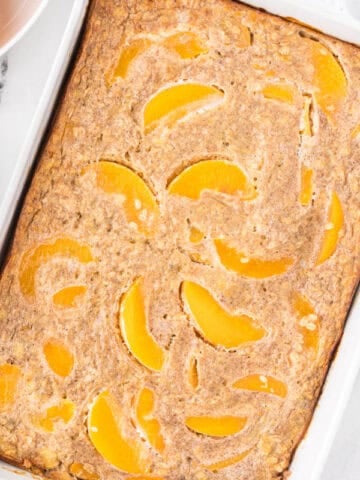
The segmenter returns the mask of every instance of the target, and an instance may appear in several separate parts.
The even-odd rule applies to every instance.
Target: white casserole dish
[[[27,57],[23,52],[29,47],[19,44],[10,59],[6,93],[0,102],[0,149],[1,153],[0,174],[0,248],[4,244],[7,231],[41,140],[58,92],[69,58],[77,39],[85,13],[88,0],[53,0],[39,22],[38,27],[27,39],[27,46],[30,41],[34,49],[43,49],[45,57],[37,55],[27,59],[27,65],[17,65],[17,72],[33,72],[33,78],[28,78],[30,85],[28,92],[23,87],[23,79],[15,78],[12,73],[12,66]],[[297,451],[291,466],[292,474],[289,480],[322,480],[322,474],[328,455],[355,381],[360,365],[360,350],[358,346],[360,335],[360,298],[358,294],[348,317],[343,337],[337,354],[332,365],[312,421],[307,433]],[[0,461],[0,480],[17,480],[19,473],[31,477],[25,473]],[[324,1],[328,2],[332,0],[312,0],[312,5],[320,8]],[[51,40],[44,50],[43,39],[51,31]],[[278,5],[278,0],[265,0],[269,3]],[[246,2],[260,5],[263,0]],[[27,103],[24,115],[24,102]]]
[[[310,25],[323,32],[354,44],[360,45],[360,0],[242,0],[243,2],[255,7],[261,8],[280,16],[295,19],[307,25]]]
[[[69,61],[80,31],[86,11],[88,0],[52,0],[39,20],[37,28],[29,32],[28,36],[13,49],[4,82],[5,86],[0,99],[0,150],[1,154],[0,173],[0,251],[17,204],[36,154],[52,110]]]

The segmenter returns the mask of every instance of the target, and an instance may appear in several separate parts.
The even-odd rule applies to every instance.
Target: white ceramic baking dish
[[[28,175],[51,113],[70,58],[80,31],[86,11],[88,0],[51,0],[38,22],[36,29],[31,30],[28,34],[9,54],[8,69],[4,80],[5,84],[0,100],[0,251]]]
[[[41,48],[44,35],[51,33],[52,41],[46,45],[47,59],[41,59],[39,55],[27,59],[27,65],[23,65],[23,72],[36,71],[38,61],[42,62],[41,71],[33,81],[31,92],[23,92],[23,78],[18,79],[12,75],[12,65],[25,58],[20,48],[27,48],[18,45],[10,58],[6,93],[0,101],[0,150],[1,154],[0,173],[0,247],[4,244],[5,234],[14,215],[16,206],[41,140],[56,98],[57,93],[83,20],[88,0],[53,0],[49,5],[36,28],[26,40],[33,42],[34,48]],[[350,396],[360,364],[360,350],[358,346],[360,338],[360,298],[358,294],[349,314],[341,344],[330,369],[323,391],[310,426],[294,457],[291,467],[291,480],[321,480],[322,474],[328,454]],[[293,10],[280,11],[275,9],[282,3],[299,7],[300,3],[310,5],[310,1],[249,0],[248,2],[264,8],[267,2],[267,9],[284,15],[298,18],[311,24],[310,20],[297,15]],[[17,480],[20,470],[0,462],[0,480]],[[312,9],[317,8],[319,17],[324,4],[339,4],[341,0],[311,0]],[[30,94],[34,98],[34,89],[36,101],[30,102],[24,116],[24,102]],[[360,43],[360,29],[356,36],[351,39],[354,43]],[[353,0],[354,9],[359,12],[360,0]],[[21,70],[21,65],[17,65],[16,71]],[[343,39],[346,33],[343,25]],[[25,97],[19,99],[19,94]]]
[[[280,16],[295,19],[307,25],[310,25],[323,32],[354,44],[360,44],[360,0],[242,0],[243,2],[255,7],[261,8]]]

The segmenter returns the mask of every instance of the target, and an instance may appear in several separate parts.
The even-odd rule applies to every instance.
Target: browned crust
[[[62,436],[57,435],[56,440],[63,447],[57,468],[45,469],[38,452],[47,444],[44,435],[30,428],[28,421],[20,420],[15,430],[25,439],[34,436],[34,444],[32,448],[17,441],[18,459],[10,459],[2,451],[7,440],[0,426],[0,457],[22,468],[34,468],[50,478],[66,478],[66,468],[71,460],[73,451],[86,462],[93,463],[102,478],[122,479],[126,477],[105,463],[86,442],[82,419],[86,415],[87,405],[106,381],[113,390],[119,389],[119,397],[124,401],[133,394],[139,382],[150,384],[175,404],[183,397],[170,389],[171,379],[164,379],[160,386],[135,366],[125,351],[117,352],[110,361],[109,370],[100,378],[93,378],[80,389],[76,387],[77,379],[63,386],[57,380],[46,378],[46,386],[36,375],[36,364],[25,354],[16,354],[15,349],[22,341],[34,353],[34,337],[27,331],[23,341],[13,330],[21,327],[22,318],[28,319],[38,331],[35,338],[42,339],[41,322],[49,322],[44,335],[54,334],[54,326],[49,318],[56,315],[47,304],[39,302],[39,309],[47,307],[41,315],[37,308],[29,307],[19,296],[16,275],[21,254],[27,248],[63,230],[79,236],[81,240],[91,239],[91,243],[110,265],[102,274],[114,270],[121,280],[121,288],[112,282],[107,293],[95,288],[92,292],[98,295],[112,325],[116,314],[116,308],[108,305],[127,289],[133,279],[151,259],[144,254],[143,263],[125,265],[125,274],[115,267],[101,248],[103,242],[107,251],[113,245],[106,242],[101,225],[92,224],[78,228],[70,217],[68,205],[84,210],[82,216],[94,220],[88,207],[82,204],[79,169],[103,156],[121,161],[127,156],[127,162],[146,174],[158,191],[176,170],[172,164],[164,166],[164,171],[156,170],[156,154],[148,153],[149,142],[141,137],[141,130],[137,124],[139,107],[131,98],[135,94],[142,98],[161,86],[164,78],[171,83],[183,70],[173,59],[167,58],[171,65],[168,70],[160,70],[158,76],[145,76],[150,70],[140,71],[152,86],[144,85],[145,94],[138,89],[143,79],[133,76],[129,84],[116,86],[111,97],[105,95],[101,75],[109,68],[123,39],[149,31],[174,28],[174,12],[187,12],[195,28],[204,33],[213,22],[239,11],[243,22],[268,36],[267,56],[274,56],[272,64],[279,69],[280,78],[286,73],[293,82],[309,89],[309,79],[302,83],[301,76],[308,79],[306,67],[295,61],[290,73],[281,69],[274,45],[278,48],[288,41],[291,48],[303,55],[304,49],[290,36],[296,34],[296,26],[244,6],[236,6],[229,0],[216,0],[212,2],[197,0],[120,1],[111,3],[106,0],[92,0],[89,17],[70,79],[67,84],[46,144],[39,161],[17,228],[9,260],[5,266],[0,285],[0,319],[6,321],[3,334],[4,346],[0,353],[0,361],[15,361],[26,365],[29,371],[35,372],[35,383],[43,395],[50,390],[49,399],[69,394],[78,400],[80,412],[73,427]],[[241,396],[250,416],[256,411],[264,415],[263,429],[256,432],[248,431],[239,441],[239,448],[258,442],[257,453],[238,467],[198,478],[227,480],[250,475],[255,480],[286,478],[289,464],[298,444],[306,432],[326,375],[340,340],[346,315],[359,278],[360,268],[358,253],[359,238],[358,217],[359,196],[353,189],[360,158],[353,143],[345,153],[335,144],[344,141],[347,128],[351,128],[356,120],[360,122],[350,105],[359,100],[356,90],[360,83],[360,55],[358,49],[317,33],[323,43],[335,49],[342,61],[351,84],[350,97],[340,117],[343,131],[336,131],[337,140],[323,116],[319,116],[320,128],[325,132],[314,147],[317,157],[322,158],[326,153],[342,160],[343,172],[336,163],[332,172],[323,161],[320,168],[316,163],[317,159],[310,157],[320,173],[317,187],[325,189],[328,183],[340,189],[347,213],[347,226],[341,249],[333,262],[316,277],[309,271],[307,275],[296,273],[287,280],[275,280],[275,288],[266,284],[266,306],[262,302],[257,284],[251,287],[233,280],[220,296],[230,309],[241,303],[251,309],[255,304],[248,299],[254,294],[259,307],[264,309],[264,321],[279,327],[289,320],[290,335],[278,335],[277,340],[284,343],[277,359],[270,358],[270,366],[277,370],[280,376],[285,375],[286,365],[289,371],[287,379],[294,391],[287,407],[281,407],[281,415],[289,417],[288,423],[274,417],[279,405],[270,399],[272,413],[268,413],[262,401]],[[289,291],[288,282],[307,293],[319,305],[323,318],[323,343],[321,353],[315,365],[310,366],[304,359],[298,358],[298,368],[291,366],[286,359],[295,347],[289,343],[291,335],[295,335],[289,310],[278,319],[271,317],[277,309],[286,308],[287,297],[281,298],[272,310],[268,305],[275,302],[274,294]],[[171,351],[173,366],[181,374],[183,366],[179,353],[189,340],[201,355],[204,376],[209,376],[212,389],[211,371],[225,382],[229,381],[231,373],[239,375],[239,371],[230,367],[223,353],[214,353],[211,346],[203,346],[200,339],[193,340],[189,332],[181,327],[182,317],[177,327],[178,339]],[[180,265],[185,265],[186,274],[207,283],[218,292],[220,283],[228,282],[226,274],[217,268],[213,273],[206,272],[202,266],[188,265],[175,248],[173,255]],[[194,458],[191,467],[185,467],[181,458],[183,444],[178,437],[171,439],[173,452],[180,452],[178,458],[173,458],[173,473],[168,476],[169,480],[193,480],[201,473]],[[205,128],[216,141],[205,144],[201,155],[225,155],[220,149],[220,142],[216,142],[217,129],[211,126],[211,117],[207,116],[202,124],[200,119],[192,128],[201,131]],[[321,234],[319,224],[323,221],[322,214],[325,199],[319,194],[315,203],[313,218],[308,218],[303,227],[308,232],[313,228],[317,233],[312,242],[317,241]],[[105,214],[109,212],[113,229],[125,229],[123,220],[114,217],[112,208],[104,199],[104,204],[94,204],[99,219],[109,221]],[[192,448],[209,457],[235,448],[230,442],[222,447],[205,444],[196,439]],[[237,357],[245,365],[241,370],[270,368],[261,358],[252,358],[250,347]],[[191,133],[184,126],[190,146],[176,144],[176,138],[171,137],[183,162],[191,162],[197,155],[192,156]],[[115,380],[119,373],[118,362],[121,362],[121,375],[136,375],[136,383],[129,381],[129,393]],[[94,319],[101,313],[95,299],[84,312],[79,312],[79,318]],[[282,234],[287,233],[291,241],[296,242],[297,232],[291,232],[291,225],[283,228],[279,225],[272,240],[281,239]],[[225,77],[219,73],[214,59],[206,68],[216,82],[225,82]],[[274,141],[265,145],[265,153],[276,161],[280,158]],[[85,358],[79,358],[79,372],[86,371],[87,356],[81,341],[77,353]],[[106,112],[116,113],[113,107],[123,97],[125,102],[120,108],[122,116],[117,123]],[[169,331],[156,324],[155,330],[164,345],[169,341]],[[200,223],[209,210],[205,205],[193,214],[192,221]],[[295,125],[294,115],[281,108],[276,111],[276,115],[282,115],[290,125]],[[196,68],[187,70],[185,74],[210,81],[209,77]],[[264,455],[261,442],[265,436],[271,437],[271,451]],[[225,393],[222,401],[231,412],[234,398]],[[236,211],[245,222],[246,216],[258,214],[247,208]],[[108,339],[101,339],[109,352],[119,344]],[[274,118],[274,123],[283,128],[285,141],[291,141],[286,126]],[[156,264],[161,265],[164,259],[152,243]],[[215,205],[211,207],[219,219],[224,213],[224,209]],[[86,276],[96,284],[98,272],[92,270]],[[180,206],[174,202],[171,206],[172,215],[181,213]],[[265,358],[269,351],[263,345],[256,354]],[[56,284],[56,275],[47,270],[43,274]],[[287,193],[283,188],[276,194],[287,203]],[[104,113],[86,102],[91,97],[95,106],[103,105]],[[250,87],[260,80],[252,71]],[[93,202],[90,184],[85,184],[86,193]],[[234,228],[225,212],[222,228],[228,224]],[[308,261],[313,257],[300,245],[298,251],[306,254]],[[233,54],[225,48],[222,55],[233,60]],[[117,127],[120,139],[116,141],[111,130]],[[159,416],[166,422],[166,411],[159,408]],[[237,160],[233,150],[229,149],[224,153]],[[39,280],[44,297],[49,290]],[[296,145],[283,147],[290,155]],[[70,328],[76,332],[72,319],[66,318]],[[269,114],[265,109],[259,117],[259,122]],[[342,183],[343,176],[348,176],[353,183]],[[216,357],[225,366],[220,369],[214,361]],[[172,247],[166,243],[158,249],[165,251]],[[238,87],[243,86],[244,78],[237,77]],[[186,228],[180,221],[177,228],[180,233]],[[127,242],[121,241],[118,248],[127,248]],[[150,280],[146,287],[148,294],[152,294]],[[6,345],[15,346],[10,356]],[[57,205],[56,198],[64,198],[63,204]],[[140,245],[141,239],[135,234],[135,244]],[[228,117],[238,126],[229,109]],[[237,152],[244,148],[244,144],[237,144]],[[296,387],[296,375],[303,384]],[[106,134],[106,142],[96,136]],[[104,27],[107,23],[110,34],[106,35]],[[165,307],[175,308],[173,304],[165,302]],[[173,278],[160,270],[169,281]],[[185,395],[186,402],[191,402],[191,396]],[[294,223],[301,222],[302,218],[294,218]],[[254,155],[255,145],[248,150]],[[39,399],[34,398],[34,405],[39,405]],[[280,241],[281,248],[290,248]],[[159,156],[161,149],[153,146]],[[276,215],[269,206],[269,214]],[[252,169],[249,161],[245,167]],[[101,40],[107,42],[104,49]],[[185,237],[180,235],[179,239],[183,242]],[[257,103],[251,107],[261,108]],[[199,400],[207,401],[205,395]],[[224,122],[224,117],[219,117],[219,121]],[[171,157],[171,152],[162,153]],[[105,204],[108,212],[102,211]],[[145,60],[144,67],[150,69]],[[230,84],[226,83],[226,88],[230,90]],[[259,53],[259,60],[265,60]],[[69,342],[67,331],[64,335]],[[14,421],[10,412],[9,420]],[[78,349],[77,340],[73,343]],[[162,286],[157,292],[164,291]],[[230,134],[231,140],[236,138]],[[272,231],[270,223],[267,227]]]

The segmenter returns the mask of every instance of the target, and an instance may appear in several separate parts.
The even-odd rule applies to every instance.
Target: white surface
[[[355,386],[351,396],[350,402],[347,407],[338,433],[331,449],[330,454],[323,473],[320,478],[323,480],[360,480],[360,416],[359,412],[360,398],[360,374],[358,374]]]
[[[64,52],[68,51],[72,41],[69,35],[63,35],[67,24],[72,31],[76,30],[76,21],[70,27],[67,23],[73,6],[83,4],[86,0],[52,0],[37,25],[9,54],[9,69],[0,105],[0,238],[6,226],[19,190],[36,150],[45,119],[53,99],[53,92],[58,82],[64,60]],[[360,403],[360,377],[357,384],[324,470],[325,459],[331,446],[336,429],[340,422],[360,364],[360,313],[358,300],[358,307],[349,318],[340,351],[334,364],[318,409],[309,431],[295,459],[292,480],[360,480],[360,416],[357,408]],[[15,480],[19,478],[0,466],[0,480]],[[354,0],[356,6],[360,0]],[[62,55],[58,56],[59,48]]]
[[[360,44],[360,0],[240,0],[253,6],[262,8],[272,13],[285,17],[292,17],[304,23],[312,26],[323,32],[328,34],[356,44]]]
[[[36,28],[30,31],[26,37],[10,52],[8,71],[6,77],[6,85],[2,92],[0,108],[0,143],[1,149],[0,192],[0,247],[3,241],[17,201],[29,169],[32,163],[47,122],[50,112],[68,60],[78,33],[88,0],[52,0],[43,13]]]

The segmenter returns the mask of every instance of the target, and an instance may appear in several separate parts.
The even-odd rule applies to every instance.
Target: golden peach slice
[[[250,454],[253,449],[249,449],[244,451],[239,454],[221,461],[210,464],[205,466],[206,469],[211,471],[213,472],[217,472],[217,471],[234,465],[240,462],[244,459]]]
[[[74,364],[74,357],[72,353],[60,342],[56,340],[49,340],[44,344],[43,348],[43,352],[46,360],[51,370],[58,375],[62,377],[67,377],[71,372],[73,368]]]
[[[21,369],[15,365],[6,363],[1,365],[0,366],[0,411],[13,404],[15,400],[18,384],[22,374]]]
[[[88,417],[88,435],[94,447],[103,458],[112,465],[122,471],[133,474],[146,474],[148,469],[148,463],[141,443],[131,439],[125,438],[122,432],[121,423],[123,416],[120,406],[112,395],[107,391],[102,391],[95,399],[89,410]]]
[[[47,409],[45,415],[38,419],[38,423],[40,427],[49,432],[53,432],[56,423],[60,421],[64,422],[65,424],[69,422],[73,417],[75,409],[75,406],[73,402],[67,399],[63,400],[57,405],[52,406]]]
[[[159,214],[159,208],[154,195],[141,177],[129,168],[110,161],[102,160],[87,167],[86,171],[93,170],[96,174],[97,187],[106,193],[122,195],[125,214],[128,222],[134,222],[140,231],[146,235],[153,233],[153,225]]]
[[[294,263],[293,259],[285,257],[275,260],[265,260],[258,258],[249,258],[248,256],[234,248],[230,247],[227,242],[221,239],[215,239],[214,243],[217,253],[221,262],[225,268],[246,277],[260,279],[266,278],[285,273]]]
[[[194,389],[198,388],[199,383],[198,366],[198,362],[196,358],[192,358],[189,363],[188,379],[190,386]]]
[[[203,191],[209,190],[230,195],[237,195],[243,200],[249,200],[254,199],[257,195],[255,188],[249,183],[247,177],[237,165],[225,160],[205,160],[194,164],[186,168],[177,176],[172,180],[168,186],[168,193],[187,197],[194,200],[199,199]]]
[[[202,265],[211,265],[211,260],[203,256],[197,252],[191,252],[193,253],[189,253],[190,260],[195,263]]]
[[[193,431],[200,434],[209,436],[220,437],[232,436],[240,432],[245,426],[247,421],[247,417],[227,416],[221,416],[217,417],[209,416],[190,416],[192,417],[187,417],[185,423],[188,428]]]
[[[309,39],[311,43],[312,63],[314,68],[313,81],[315,89],[315,98],[319,106],[329,119],[333,119],[334,115],[347,95],[347,81],[343,70],[339,62],[332,52],[320,42]]]
[[[313,170],[302,165],[301,170],[301,183],[299,199],[301,205],[305,206],[309,204],[312,198],[313,188]]]
[[[115,68],[110,71],[106,76],[106,79],[108,86],[111,86],[117,78],[125,78],[133,61],[143,53],[151,46],[153,42],[149,39],[143,38],[140,38],[133,40],[131,44],[125,46],[122,50],[117,64]]]
[[[239,26],[241,33],[237,35],[236,44],[237,48],[243,48],[250,47],[252,44],[252,33],[250,29],[246,26],[245,25],[241,25],[241,27]]]
[[[204,233],[195,227],[191,227],[190,232],[189,238],[190,242],[195,243],[195,244],[199,243],[203,240],[205,236]]]
[[[263,392],[275,395],[280,397],[285,398],[287,394],[287,387],[285,383],[271,376],[258,374],[254,374],[242,378],[233,383],[233,388],[254,391],[259,392]]]
[[[228,46],[240,48],[246,48],[252,45],[252,34],[250,30],[247,26],[241,24],[241,19],[235,19],[235,22],[232,21],[224,17],[219,25],[221,29],[222,36],[221,40]]]
[[[293,86],[287,84],[281,83],[274,83],[266,85],[262,90],[262,93],[265,98],[274,100],[279,101],[284,103],[293,104],[294,102],[295,91]]]
[[[55,306],[67,308],[72,308],[76,307],[79,299],[84,296],[87,290],[87,286],[78,285],[66,287],[60,290],[53,295],[53,302]]]
[[[312,117],[311,119],[313,105],[312,104],[312,97],[307,95],[304,95],[304,100],[303,113],[301,121],[301,125],[300,130],[301,135],[310,136],[314,135],[313,134],[313,130]]]
[[[163,452],[165,448],[165,444],[163,436],[161,434],[161,429],[159,421],[153,417],[154,404],[155,400],[153,391],[147,388],[143,388],[137,400],[136,409],[136,420],[143,434],[150,444],[159,452]]]
[[[273,70],[269,70],[265,72],[265,76],[268,77],[274,77],[276,74],[277,73]]]
[[[157,92],[147,103],[144,110],[144,127],[146,135],[151,132],[162,122],[166,127],[171,127],[177,122],[190,114],[205,108],[211,108],[216,106],[224,99],[224,92],[216,87],[209,85],[194,83],[183,83],[168,87]]]
[[[316,264],[318,265],[322,263],[328,259],[334,254],[337,247],[338,240],[340,231],[343,227],[344,222],[344,218],[342,206],[339,198],[336,192],[333,192],[329,209],[328,214],[328,222],[325,226],[325,232],[323,238],[321,247],[318,256]]]
[[[183,59],[192,59],[202,54],[205,54],[209,51],[196,34],[192,32],[184,32],[186,31],[173,34],[160,41],[160,45],[178,55]],[[137,38],[123,48],[116,66],[106,75],[106,82],[110,87],[118,77],[123,78],[127,76],[129,69],[134,61],[149,48],[157,42],[148,38]]]
[[[179,32],[168,37],[163,40],[162,45],[166,48],[178,54],[183,59],[191,59],[195,58],[200,55],[205,54],[209,51],[196,34],[192,32],[183,32]]]
[[[187,281],[183,281],[181,288],[182,298],[193,319],[196,323],[195,327],[204,338],[213,345],[228,348],[234,348],[238,347],[244,343],[259,340],[266,334],[265,330],[256,323],[251,317],[244,315],[231,314],[222,307],[205,288],[193,282]]]
[[[82,463],[75,462],[71,464],[69,468],[69,472],[74,476],[82,480],[99,480],[99,476],[95,473],[94,472],[90,472]]]
[[[301,333],[303,338],[303,342],[306,349],[312,349],[316,352],[318,351],[320,326],[320,321],[313,307],[309,301],[306,297],[298,293],[296,293],[294,297],[293,305],[297,316],[298,322],[298,328]]]
[[[21,260],[19,271],[19,280],[21,291],[26,297],[30,298],[35,296],[35,279],[37,271],[42,265],[51,260],[51,258],[59,256],[68,258],[72,258],[84,264],[88,263],[94,260],[89,246],[80,243],[76,240],[67,237],[63,237],[38,246],[25,252]]]
[[[360,124],[358,125],[352,130],[351,134],[351,138],[353,139],[358,137],[360,133]]]
[[[163,350],[155,341],[148,329],[147,325],[143,292],[142,286],[143,282],[142,278],[138,278],[123,296],[120,305],[120,330],[125,343],[132,354],[141,364],[150,369],[156,371],[160,371],[163,365],[165,356]]]

